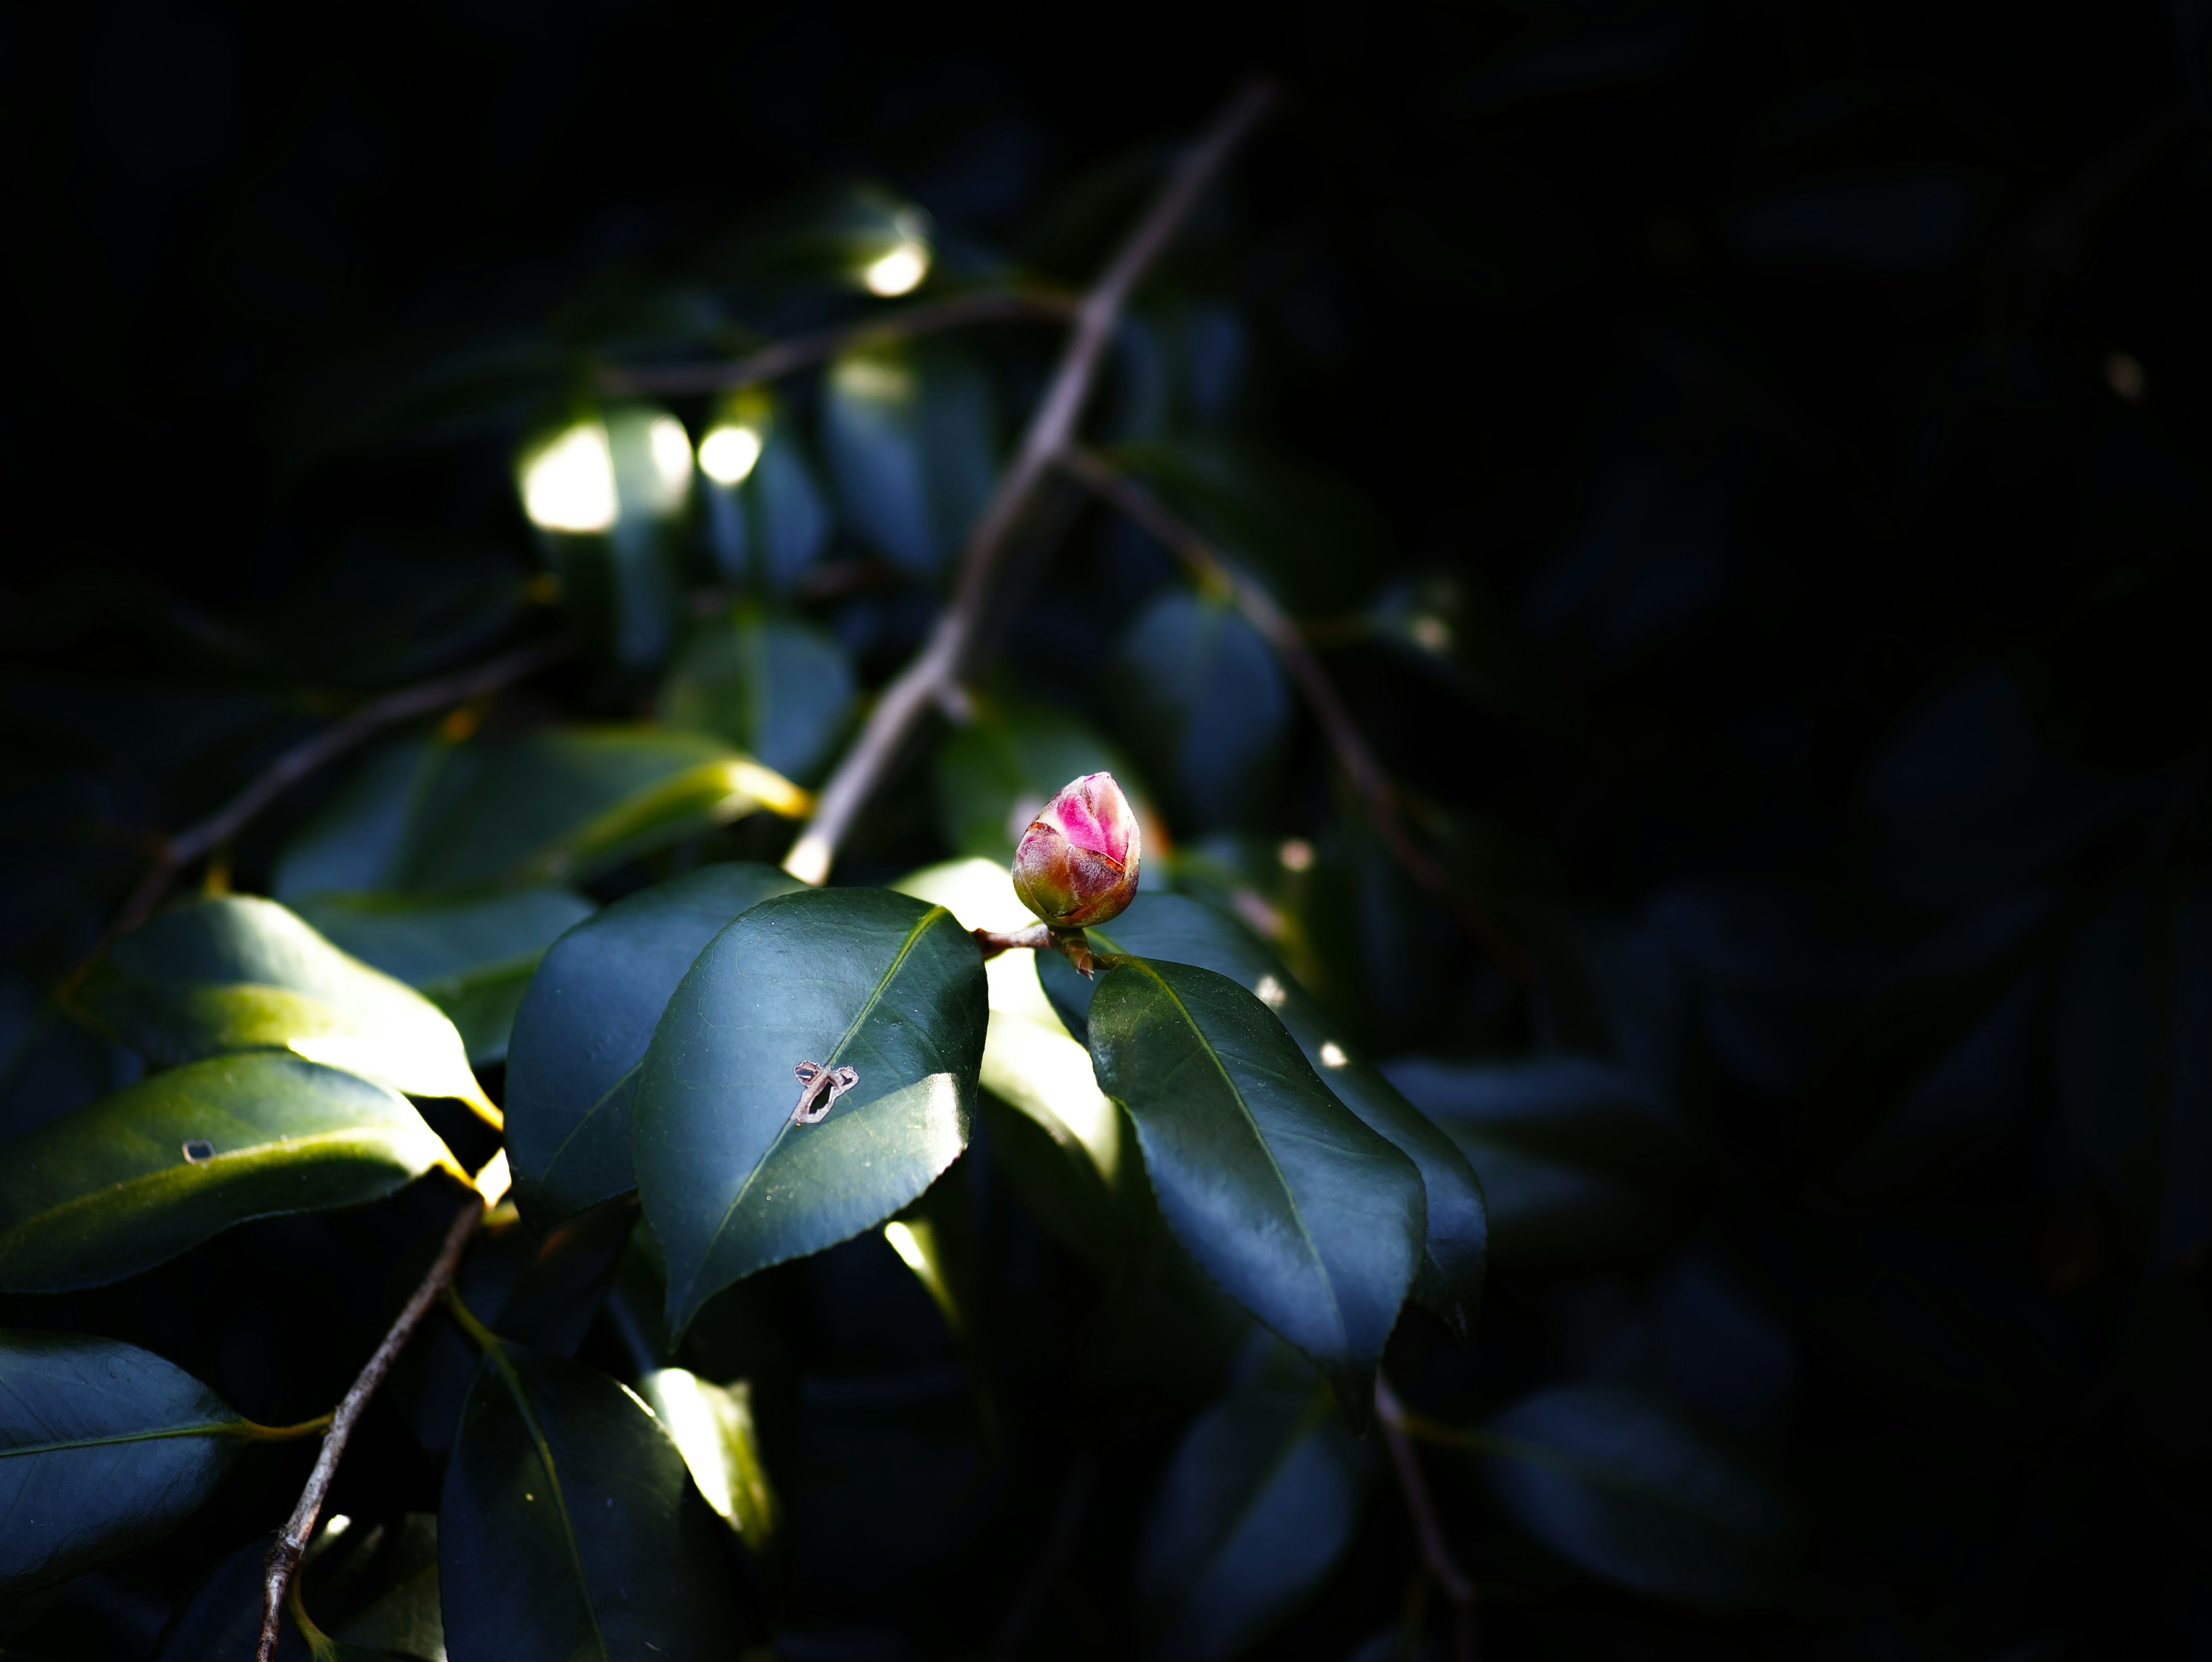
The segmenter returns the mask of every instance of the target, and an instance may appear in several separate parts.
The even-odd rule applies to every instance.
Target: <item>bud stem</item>
[[[1097,961],[1082,930],[1058,930],[1040,922],[1020,930],[1006,933],[977,927],[970,932],[986,961],[1012,949],[1042,950],[1048,948],[1060,952],[1086,979],[1093,977]]]

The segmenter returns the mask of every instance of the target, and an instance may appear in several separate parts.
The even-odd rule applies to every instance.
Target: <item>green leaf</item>
[[[2092,1156],[2113,1192],[2155,1241],[2159,1257],[2168,1263],[2212,1239],[2212,897],[2200,889],[2131,885],[2119,892],[2085,927],[2069,955],[2060,981],[2054,1014],[2054,1052],[2060,1098],[2070,1130]]]
[[[632,1145],[642,1204],[668,1262],[668,1325],[679,1333],[711,1294],[762,1267],[822,1250],[882,1221],[922,1192],[966,1146],[987,1024],[986,982],[979,950],[949,911],[882,890],[847,889],[800,892],[765,900],[742,916],[697,956],[662,1016],[643,1062],[632,1117]],[[857,1081],[817,1124],[793,1123],[802,1086],[793,1069],[802,1062],[856,1069]]]
[[[678,1448],[703,1498],[757,1555],[773,1545],[778,1525],[778,1506],[761,1452],[748,1382],[742,1379],[724,1387],[678,1367],[651,1370],[639,1379],[638,1391]]]
[[[994,416],[988,380],[969,353],[949,341],[879,344],[850,350],[832,362],[824,380],[822,437],[846,520],[864,540],[911,577],[934,576],[961,544],[992,488],[995,472]]]
[[[937,752],[934,782],[939,822],[945,840],[962,854],[1007,865],[1027,825],[1061,788],[1078,777],[1100,771],[1111,771],[1146,817],[1143,794],[1125,758],[1078,716],[1051,704],[1023,699],[979,698],[975,720],[952,732]]]
[[[0,1166],[0,1291],[51,1292],[95,1285],[133,1274],[173,1257],[230,1226],[258,1217],[361,1204],[383,1197],[436,1166],[465,1179],[444,1145],[405,1099],[356,1075],[280,1054],[260,1052],[220,1057],[180,1066],[73,1112],[9,1146]]]
[[[989,1018],[980,1073],[996,1157],[1021,1190],[1040,1226],[1097,1270],[1108,1269],[1127,1245],[1139,1165],[1126,1120],[1098,1088],[1088,1050],[1071,1036],[1039,983],[1039,954],[1017,949],[1001,953],[985,963]],[[1017,897],[1006,864],[972,858],[925,868],[899,880],[897,890],[951,910],[963,928],[1013,931],[1035,922]]]
[[[693,630],[660,689],[661,717],[671,728],[708,734],[760,758],[767,766],[793,778],[810,778],[826,765],[847,724],[856,687],[850,658],[840,642],[793,617],[766,612],[757,606],[742,606]]]
[[[86,1336],[0,1330],[0,1595],[11,1597],[67,1579],[94,1563],[164,1535],[195,1511],[221,1481],[245,1441],[259,1431],[197,1380],[154,1354],[118,1342]]]
[[[1486,1256],[1487,1227],[1483,1192],[1466,1154],[1352,1048],[1340,1029],[1266,948],[1235,922],[1196,902],[1175,894],[1141,895],[1120,917],[1089,934],[1103,950],[1209,969],[1237,983],[1274,1013],[1324,1086],[1360,1120],[1413,1161],[1425,1184],[1426,1223],[1422,1260],[1413,1284],[1413,1296],[1468,1337],[1479,1305]]]
[[[339,948],[421,990],[447,1013],[462,1035],[471,1062],[483,1064],[505,1060],[514,1015],[541,957],[553,941],[595,910],[592,902],[572,890],[547,886],[460,901],[427,901],[381,894],[325,893],[296,902],[298,914]]]
[[[1425,1211],[1421,1178],[1413,1161],[1350,1113],[1329,1092],[1271,1010],[1230,978],[1193,965],[1127,958],[1100,971],[1088,1019],[1090,1044],[1099,1084],[1131,1114],[1161,1210],[1184,1245],[1235,1300],[1316,1363],[1355,1415],[1369,1399],[1374,1367],[1421,1258]]]
[[[441,1588],[447,1652],[452,1662],[720,1662],[735,1653],[737,1636],[714,1523],[677,1448],[635,1394],[590,1368],[483,1335],[489,1342],[465,1406],[459,1436],[446,1473],[440,1525]]]
[[[1793,1546],[1793,1511],[1782,1498],[1671,1409],[1630,1391],[1608,1385],[1577,1385],[1542,1391],[1507,1407],[1474,1439],[1489,1488],[1509,1515],[1544,1544],[1592,1574],[1636,1592],[1701,1604],[1735,1605],[1761,1602],[1773,1594]]]
[[[548,882],[581,881],[617,864],[764,808],[789,816],[805,811],[808,796],[780,774],[708,736],[650,728],[544,728],[514,739],[454,744],[422,739],[404,740],[374,757],[280,861],[276,887],[281,896],[294,897],[326,888],[447,895]]]
[[[799,888],[796,881],[764,865],[731,863],[708,867],[628,897],[569,931],[548,951],[515,1018],[507,1074],[507,1135],[518,1207],[541,1230],[633,1188],[629,1121],[636,1069],[667,1001],[699,952],[734,918],[765,898]]]
[[[1176,824],[1194,831],[1232,829],[1259,816],[1273,800],[1292,713],[1289,687],[1266,642],[1227,602],[1169,586],[1133,618],[1116,648],[1109,680],[1118,728],[1170,805]]]
[[[1352,1540],[1367,1484],[1369,1460],[1312,1373],[1280,1347],[1266,1341],[1266,1351],[1247,1358],[1249,1378],[1191,1424],[1168,1464],[1138,1547],[1137,1588],[1163,1662],[1212,1662],[1240,1653],[1321,1584]]]
[[[285,1050],[416,1095],[456,1099],[497,1118],[471,1069],[459,1034],[442,1011],[416,990],[343,953],[281,904],[250,896],[229,896],[190,902],[163,912],[117,941],[91,965],[75,992],[75,1001],[107,1033],[161,1066],[256,1049]]]

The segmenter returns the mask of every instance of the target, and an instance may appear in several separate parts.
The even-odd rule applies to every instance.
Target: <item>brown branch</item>
[[[133,928],[149,915],[180,869],[231,838],[289,787],[392,724],[460,703],[526,677],[568,655],[572,648],[567,641],[556,640],[523,648],[488,662],[403,688],[370,701],[331,726],[285,752],[224,807],[166,840],[115,922],[115,934]]]
[[[808,883],[822,883],[858,815],[890,769],[905,739],[930,707],[959,701],[959,682],[976,649],[984,613],[1015,529],[1054,471],[1054,460],[1072,440],[1120,316],[1133,293],[1276,100],[1272,87],[1259,82],[1242,89],[1184,158],[1079,306],[1063,356],[1018,449],[969,537],[952,599],[921,651],[884,690],[856,740],[817,798],[815,814],[785,859],[784,870]]]
[[[1454,1558],[1436,1513],[1407,1429],[1406,1411],[1385,1378],[1377,1372],[1375,1404],[1397,1480],[1413,1523],[1425,1565],[1455,1612],[1455,1647],[1458,1662],[1474,1662],[1476,1649],[1474,1617],[1476,1600],[1474,1587]]]
[[[1202,584],[1224,594],[1274,651],[1301,692],[1361,801],[1370,824],[1389,853],[1416,884],[1452,910],[1471,935],[1516,980],[1526,973],[1520,953],[1406,824],[1397,788],[1368,743],[1297,623],[1284,612],[1266,588],[1225,559],[1205,538],[1146,487],[1093,451],[1071,446],[1056,459],[1060,469],[1170,549]]]
[[[336,1409],[316,1462],[299,1501],[264,1564],[263,1620],[257,1662],[274,1662],[287,1590],[311,1537],[337,1464],[362,1411],[431,1306],[452,1282],[468,1241],[485,1213],[480,1197],[471,1195],[457,1216],[430,1270],[408,1301]]]
[[[1066,320],[1077,313],[1075,297],[1044,290],[991,291],[954,295],[781,341],[731,362],[650,368],[605,368],[599,375],[601,384],[611,392],[673,394],[730,390],[769,381],[857,347],[907,338],[983,322],[1036,320]]]

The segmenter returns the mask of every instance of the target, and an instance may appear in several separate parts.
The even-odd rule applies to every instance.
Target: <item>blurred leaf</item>
[[[596,413],[564,409],[559,420],[526,440],[517,457],[518,485],[560,582],[560,599],[574,636],[597,653],[634,672],[654,668],[670,650],[682,601],[681,539],[684,511],[694,475],[691,444],[684,428],[665,411],[648,405],[622,405]],[[590,464],[594,455],[602,493],[611,486],[611,500],[570,500],[546,484]],[[549,520],[540,496],[563,511]]]
[[[2133,882],[2116,893],[2086,925],[2067,959],[2057,995],[2053,1038],[2057,1085],[2068,1128],[2091,1155],[2117,1197],[2151,1235],[2160,1263],[2168,1263],[2212,1241],[2212,898],[2195,886],[2154,886]]]
[[[14,1597],[72,1577],[90,1565],[165,1535],[191,1514],[219,1483],[254,1428],[199,1382],[153,1354],[118,1342],[85,1336],[0,1330],[0,1595]]]
[[[1527,107],[1623,94],[1667,80],[1695,56],[1698,33],[1694,15],[1671,6],[1628,0],[1572,12],[1538,15],[1490,52],[1453,52],[1442,58],[1434,80],[1422,92],[1421,105],[1431,119],[1449,126],[1486,125]]]
[[[895,192],[870,180],[830,184],[802,193],[758,216],[714,256],[713,269],[725,277],[769,290],[827,285],[858,289],[864,286],[866,271],[904,243],[928,239],[928,215]]]
[[[994,414],[988,380],[964,349],[938,338],[916,344],[896,343],[854,349],[832,362],[824,380],[822,443],[837,485],[843,519],[861,538],[911,578],[934,578],[958,550],[991,490],[996,473]]]
[[[17,1138],[102,1095],[135,1081],[143,1073],[143,1061],[136,1053],[103,1040],[73,1021],[55,1004],[39,999],[26,982],[0,982],[0,1146]]]
[[[760,758],[766,765],[793,779],[810,779],[826,765],[846,727],[855,690],[854,668],[842,643],[797,618],[743,605],[732,613],[696,628],[676,658],[659,694],[662,720],[672,728],[708,734]]]
[[[994,1101],[1013,1111],[987,1112],[1001,1144],[994,1150],[1023,1192],[1040,1225],[1095,1269],[1103,1269],[1116,1259],[1126,1240],[1130,1186],[1136,1179],[1136,1159],[1125,1121],[1097,1087],[1087,1050],[1070,1036],[1038,982],[1038,954],[1018,949],[1000,953],[985,963],[989,1015],[979,1081]],[[900,880],[897,890],[951,910],[963,927],[1012,931],[1034,922],[1016,895],[1006,866],[975,858],[926,868]]]
[[[575,881],[764,807],[787,816],[804,812],[810,799],[781,776],[704,735],[643,728],[544,728],[516,739],[454,745],[418,738],[401,740],[374,755],[349,785],[286,851],[276,873],[276,892],[285,898],[331,888],[447,895],[495,887]]]
[[[1470,1064],[1410,1059],[1392,1062],[1382,1070],[1392,1084],[1453,1137],[1482,1180],[1492,1252],[1500,1262],[1571,1263],[1602,1258],[1654,1239],[1672,1224],[1677,1209],[1669,1195],[1692,1170],[1687,1141],[1644,1083],[1618,1067],[1585,1058],[1557,1055],[1515,1063]]]
[[[1240,1653],[1320,1586],[1351,1542],[1366,1488],[1370,1461],[1307,1367],[1273,1341],[1262,1341],[1243,1370],[1249,1376],[1190,1425],[1173,1453],[1151,1507],[1139,1546],[1137,1586],[1163,1662],[1215,1662]]]
[[[718,405],[702,438],[702,453],[712,463],[711,446],[719,441],[737,442],[742,457],[745,434],[758,447],[749,468],[734,483],[712,477],[721,469],[702,464],[701,486],[708,542],[726,581],[755,594],[787,594],[826,545],[833,527],[831,510],[805,449],[797,423],[785,416],[783,405],[769,387],[757,385],[738,389]],[[729,441],[717,441],[715,435],[726,429],[737,429]]]
[[[1329,1379],[1349,1413],[1364,1418],[1375,1364],[1420,1261],[1425,1208],[1419,1172],[1410,1160],[1347,1111],[1328,1091],[1268,1008],[1229,978],[1191,965],[1123,958],[1100,972],[1088,1020],[1090,1046],[1100,1086],[1130,1113],[1162,1210],[1184,1245],[1233,1298],[1310,1359]]]
[[[1098,949],[1209,969],[1237,983],[1274,1013],[1322,1083],[1358,1119],[1412,1160],[1420,1172],[1425,1192],[1425,1237],[1422,1261],[1413,1284],[1413,1296],[1468,1338],[1478,1308],[1485,1267],[1487,1234],[1483,1192],[1465,1154],[1376,1070],[1357,1055],[1316,1001],[1262,945],[1232,921],[1183,896],[1142,895],[1119,917],[1087,933]],[[1087,1020],[1089,989],[1079,980]]]
[[[1612,1385],[1567,1385],[1536,1392],[1493,1416],[1479,1437],[1482,1470],[1492,1493],[1514,1520],[1548,1547],[1591,1574],[1635,1592],[1702,1604],[1741,1606],[1774,1598],[1794,1545],[1795,1519],[1785,1501],[1677,1415],[1649,1398]]]
[[[778,1507],[760,1451],[747,1381],[720,1386],[679,1367],[652,1370],[639,1378],[638,1391],[681,1452],[702,1495],[757,1555],[768,1551],[775,1541]]]
[[[389,1194],[436,1166],[466,1179],[443,1144],[406,1099],[356,1075],[277,1053],[252,1052],[185,1064],[75,1111],[9,1146],[0,1166],[0,1289],[52,1292],[110,1282],[160,1263],[228,1227],[256,1217],[362,1204]]]
[[[769,895],[793,892],[802,886],[770,868],[732,862],[708,867],[628,897],[571,930],[548,951],[516,1015],[507,1075],[507,1132],[518,1206],[540,1230],[633,1188],[629,1116],[637,1068],[668,1000],[700,951],[734,918]]]
[[[1958,257],[1974,234],[1990,224],[2002,185],[1988,174],[1957,169],[1880,177],[1856,174],[1804,179],[1738,210],[1732,229],[1741,251],[1758,259],[1857,271],[1867,274],[1898,275],[1941,265]]]
[[[738,1640],[713,1521],[675,1446],[638,1398],[612,1379],[580,1365],[494,1339],[480,1363],[445,1481],[440,1524],[440,1567],[445,1638],[451,1662],[569,1662],[576,1657],[605,1657],[608,1662],[725,1662]]]
[[[1140,785],[1121,754],[1078,715],[1039,700],[977,698],[975,720],[953,730],[936,752],[935,784],[939,823],[946,841],[961,855],[1009,863],[1022,834],[1044,805],[1068,782],[1093,772],[1111,771],[1138,808],[1141,824],[1152,819]]]
[[[116,941],[90,965],[74,990],[73,1001],[109,1034],[162,1066],[248,1050],[284,1049],[415,1095],[456,1099],[497,1117],[469,1067],[459,1035],[442,1011],[418,992],[339,951],[283,905],[251,896],[227,896],[188,902],[166,910]]]
[[[571,889],[548,886],[456,902],[420,901],[380,894],[323,893],[301,898],[295,906],[300,916],[343,951],[418,989],[444,1009],[462,1035],[472,1063],[490,1063],[506,1059],[512,1022],[539,959],[555,938],[594,911],[593,903]]]
[[[765,1266],[826,1248],[883,1221],[921,1192],[965,1148],[988,1019],[986,983],[977,947],[949,912],[882,890],[808,891],[763,901],[721,933],[698,957],[670,1001],[642,1062],[632,1117],[632,1148],[644,1208],[668,1261],[668,1325],[679,1333],[713,1292]],[[803,1062],[856,1069],[858,1080],[818,1124],[793,1123],[803,1086],[793,1070]]]
[[[1237,826],[1260,815],[1272,797],[1287,738],[1291,709],[1287,684],[1264,640],[1224,601],[1200,597],[1173,585],[1159,594],[1130,624],[1117,647],[1109,676],[1110,699],[1119,728],[1151,778],[1165,794],[1178,826],[1194,831]]]

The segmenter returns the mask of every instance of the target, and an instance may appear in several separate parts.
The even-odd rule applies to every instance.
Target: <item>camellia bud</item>
[[[1061,789],[1028,826],[1020,841],[1012,864],[1012,882],[1022,902],[1052,928],[1078,929],[1112,919],[1125,910],[1137,892],[1142,845],[1137,818],[1110,773],[1101,772],[1077,779]]]

